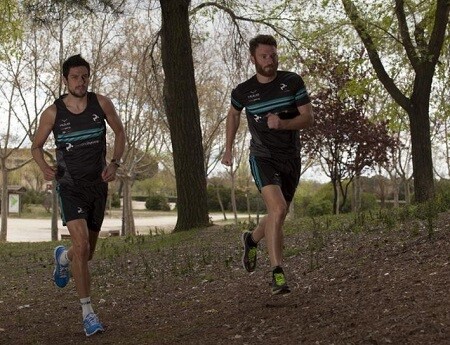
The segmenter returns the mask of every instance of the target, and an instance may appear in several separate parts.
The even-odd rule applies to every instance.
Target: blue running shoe
[[[54,283],[59,287],[61,288],[65,287],[68,283],[70,279],[70,276],[69,265],[63,265],[59,263],[59,259],[61,255],[64,251],[65,247],[61,245],[62,246],[57,246],[54,251],[55,268],[53,272]]]
[[[83,323],[86,336],[90,336],[96,333],[101,332],[99,333],[104,332],[104,329],[98,318],[96,314],[92,313],[89,313],[84,319]]]

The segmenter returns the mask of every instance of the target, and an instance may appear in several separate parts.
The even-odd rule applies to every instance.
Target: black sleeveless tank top
[[[99,103],[95,93],[88,92],[87,97],[87,105],[84,111],[79,114],[73,114],[67,108],[63,100],[67,95],[63,95],[55,101],[57,109],[53,133],[55,139],[56,149],[57,170],[56,179],[58,184],[75,185],[84,185],[82,186],[97,184],[102,182],[101,174],[106,165],[106,133],[105,114]]]

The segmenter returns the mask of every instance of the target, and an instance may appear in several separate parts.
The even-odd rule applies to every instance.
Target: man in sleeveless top
[[[72,244],[67,250],[64,246],[57,246],[54,251],[55,268],[53,275],[55,284],[62,289],[67,285],[72,274],[81,305],[84,330],[87,336],[105,331],[93,309],[90,298],[91,285],[88,261],[92,259],[104,216],[107,195],[108,183],[114,180],[125,148],[125,135],[123,125],[110,99],[99,94],[88,92],[90,73],[90,64],[79,55],[74,55],[63,62],[63,80],[68,92],[57,100],[42,113],[37,131],[32,146],[32,154],[47,181],[56,179],[62,221],[69,231]],[[52,131],[56,146],[56,167],[49,165],[44,158],[44,145]],[[106,162],[106,122],[114,132],[114,146],[111,162]]]
[[[240,123],[241,111],[245,108],[249,130],[251,134],[250,151],[250,164],[252,175],[265,203],[267,214],[252,232],[248,231],[242,234],[243,249],[243,267],[250,272],[255,270],[257,259],[257,243],[265,237],[272,273],[271,294],[284,294],[290,292],[282,266],[283,232],[282,228],[300,178],[300,143],[299,130],[311,126],[314,120],[309,96],[302,78],[296,73],[278,70],[277,42],[271,35],[259,35],[249,41],[250,57],[257,74],[240,84],[232,91],[230,108],[228,112],[226,126],[226,146],[222,161],[223,165],[231,166],[233,161],[232,151],[234,139]]]

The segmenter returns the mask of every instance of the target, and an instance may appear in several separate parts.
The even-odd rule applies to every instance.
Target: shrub
[[[450,209],[450,180],[446,179],[440,179],[438,182],[437,180],[435,185],[436,191],[436,196],[437,198],[440,202],[440,207],[442,211]]]
[[[120,198],[118,193],[114,193],[113,195],[112,193],[111,199],[112,197],[111,202],[111,207],[116,208],[120,208]]]
[[[42,204],[44,201],[47,193],[42,191],[31,190],[27,190],[21,197],[21,201],[23,205],[28,204]]]
[[[306,212],[307,216],[313,217],[318,216],[329,214],[332,214],[333,206],[331,201],[330,200],[322,199],[316,199],[314,198],[309,204],[306,208]]]
[[[167,198],[161,195],[152,195],[147,198],[145,204],[146,209],[150,210],[159,211],[170,211],[170,206],[169,206]]]
[[[132,200],[135,201],[145,202],[147,200],[148,196],[132,196]]]
[[[50,213],[52,206],[52,194],[50,193],[46,193],[45,197],[44,195],[44,201],[43,199],[42,205],[45,209],[47,213]]]
[[[208,210],[210,211],[217,212],[221,211],[220,205],[218,199],[218,195],[219,193],[224,209],[229,212],[232,211],[231,194],[231,190],[229,187],[221,186],[214,186],[210,185],[207,189],[208,197]],[[261,213],[265,212],[265,206],[263,201],[259,192],[256,189],[251,191],[249,196],[250,206],[250,212],[257,212]],[[247,198],[244,190],[237,189],[235,193],[236,195],[236,206],[238,212],[247,212]]]
[[[333,196],[332,185],[329,183],[321,185],[315,185],[304,183],[300,185],[294,198],[294,205],[295,215],[299,217],[310,216],[318,216],[332,213],[332,204]]]
[[[374,210],[378,208],[378,204],[377,199],[375,195],[370,193],[362,193],[361,198],[361,211],[365,211]]]

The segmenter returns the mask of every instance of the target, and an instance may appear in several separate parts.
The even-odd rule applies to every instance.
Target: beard
[[[87,89],[83,87],[79,88],[72,89],[68,88],[68,92],[73,96],[77,98],[83,98],[87,93]]]
[[[278,66],[278,62],[275,62],[270,65],[268,65],[264,67],[257,62],[255,60],[255,66],[257,73],[265,77],[274,77],[276,74]]]

